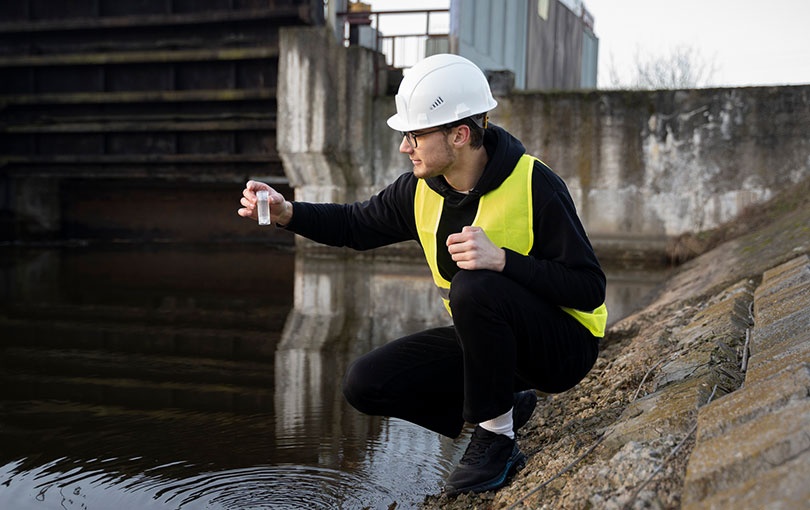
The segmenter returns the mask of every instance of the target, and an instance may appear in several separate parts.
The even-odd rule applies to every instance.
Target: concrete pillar
[[[296,256],[294,298],[294,307],[289,314],[275,356],[275,382],[276,430],[280,437],[289,436],[303,426],[299,418],[307,415],[307,409],[318,408],[324,402],[342,402],[340,379],[351,361],[376,347],[401,336],[434,326],[449,325],[451,321],[442,304],[426,265],[421,261],[377,261],[362,257],[331,256],[299,250]],[[337,424],[347,425],[343,420],[336,420]]]
[[[375,61],[380,55],[362,47],[345,48],[335,40],[333,33],[326,27],[295,27],[281,29],[279,44],[280,55],[279,60],[277,144],[287,177],[294,188],[296,200],[319,202],[347,202],[366,198],[374,191],[373,142],[374,95],[378,88],[376,84]]]
[[[443,306],[424,260],[376,260],[366,257],[331,256],[300,251],[296,255],[294,306],[287,319],[278,351],[298,349],[320,351],[326,348],[348,352],[354,357],[402,335],[438,325],[449,325],[452,321]],[[383,323],[375,322],[384,317]]]

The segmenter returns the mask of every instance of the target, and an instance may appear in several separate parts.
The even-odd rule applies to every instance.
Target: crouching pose
[[[562,392],[576,385],[593,366],[606,325],[605,279],[564,182],[541,161],[527,154],[522,143],[500,127],[487,124],[487,112],[497,106],[482,70],[462,57],[447,54],[428,57],[414,66],[402,81],[396,99],[396,111],[387,124],[404,135],[398,149],[412,161],[413,168],[365,202],[350,204],[292,203],[264,183],[249,181],[243,193],[239,215],[256,219],[256,191],[269,190],[272,219],[289,230],[320,243],[364,250],[412,239],[419,241],[453,326],[425,330],[391,341],[352,362],[342,383],[347,401],[363,413],[401,418],[452,438],[459,435],[465,422],[476,424],[467,450],[446,483],[445,493],[479,492],[498,488],[526,462],[515,439],[516,431],[529,420],[537,400],[533,388],[548,393]]]

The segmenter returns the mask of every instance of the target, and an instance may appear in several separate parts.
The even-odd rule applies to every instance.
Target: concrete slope
[[[527,466],[499,492],[454,498],[428,496],[423,508],[558,508],[641,509],[810,508],[810,491],[805,481],[810,463],[810,258],[810,205],[805,203],[764,228],[728,242],[682,266],[658,291],[649,306],[613,326],[602,344],[602,351],[593,370],[578,386],[564,393],[541,398],[535,413],[517,439],[529,458]]]

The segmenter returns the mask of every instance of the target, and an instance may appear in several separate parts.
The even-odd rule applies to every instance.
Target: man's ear
[[[455,145],[460,147],[469,142],[471,134],[469,126],[461,124],[463,125],[458,126],[453,142]]]

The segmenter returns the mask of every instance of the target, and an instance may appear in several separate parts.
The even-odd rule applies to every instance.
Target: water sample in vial
[[[270,225],[271,223],[269,205],[269,192],[265,190],[257,192],[258,204],[257,202],[258,210],[258,225]]]

